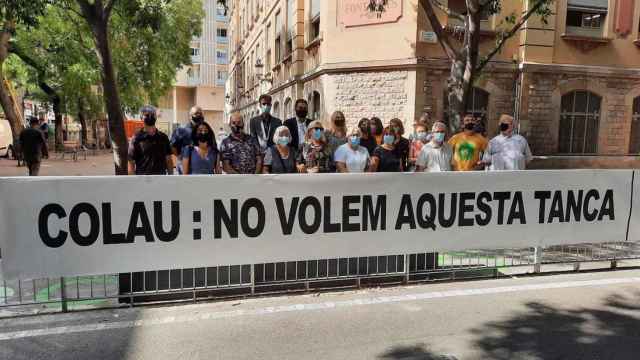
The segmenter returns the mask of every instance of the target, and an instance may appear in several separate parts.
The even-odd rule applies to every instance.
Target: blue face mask
[[[357,136],[351,136],[349,139],[351,145],[355,147],[356,147],[360,145],[360,138]]]
[[[390,145],[394,143],[395,139],[395,136],[391,135],[384,135],[383,140],[384,144]]]
[[[439,133],[434,133],[433,136],[434,141],[436,141],[438,143],[443,143],[445,138],[445,133],[437,132]]]
[[[290,141],[289,137],[285,136],[282,136],[277,138],[277,144],[285,146],[289,144],[290,142]]]
[[[271,110],[271,105],[270,105],[264,104],[266,105],[261,105],[261,110],[263,114],[270,114]]]
[[[417,139],[424,142],[427,141],[428,136],[427,132],[420,131],[422,132],[418,132],[416,136]]]
[[[320,140],[322,137],[323,133],[323,129],[314,129],[313,134],[313,138],[316,140]]]

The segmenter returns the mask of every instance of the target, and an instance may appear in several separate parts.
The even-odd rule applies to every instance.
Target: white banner
[[[609,171],[590,170],[586,171],[549,171],[416,174],[320,174],[313,175],[116,177],[0,178],[0,240],[4,278],[21,279],[196,267],[412,253],[449,250],[569,244],[592,242],[626,241],[631,204],[632,170]]]

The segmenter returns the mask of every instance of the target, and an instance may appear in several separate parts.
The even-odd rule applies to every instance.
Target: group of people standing
[[[308,102],[302,99],[295,101],[295,118],[283,121],[271,115],[272,97],[263,94],[259,99],[261,115],[250,119],[248,134],[241,113],[231,113],[229,126],[231,131],[218,145],[212,129],[205,121],[202,110],[197,107],[192,108],[190,123],[175,130],[171,139],[155,128],[156,110],[148,106],[142,109],[142,116],[146,126],[131,139],[129,150],[129,173],[141,175],[173,173],[173,157],[177,158],[176,168],[179,174],[259,174],[397,172],[426,172],[490,170],[524,170],[532,155],[525,138],[514,133],[514,118],[505,114],[499,118],[500,134],[489,141],[478,129],[479,120],[470,113],[463,116],[463,130],[449,138],[446,124],[437,120],[430,125],[430,119],[425,115],[413,124],[413,133],[407,139],[403,123],[399,118],[390,119],[386,125],[377,117],[361,119],[355,128],[347,128],[345,115],[339,111],[332,113],[329,129],[321,121],[308,119]]]

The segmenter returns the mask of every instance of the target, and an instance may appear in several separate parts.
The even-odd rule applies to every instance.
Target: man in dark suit
[[[272,99],[270,95],[265,94],[260,96],[259,100],[261,115],[255,117],[250,120],[250,135],[258,141],[263,152],[269,147],[273,145],[273,136],[277,128],[282,125],[282,121],[279,119],[271,116]]]
[[[288,128],[291,135],[291,139],[290,146],[301,150],[303,144],[305,140],[305,135],[309,125],[313,121],[307,118],[308,112],[308,104],[306,100],[302,99],[298,99],[295,104],[295,109],[296,117],[292,118],[286,120],[284,124]]]

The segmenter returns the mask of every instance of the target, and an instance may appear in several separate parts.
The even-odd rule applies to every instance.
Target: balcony
[[[198,64],[202,63],[202,56],[201,54],[191,55],[191,63],[194,64]]]
[[[228,37],[218,36],[216,38],[216,42],[219,44],[227,44],[228,42]]]
[[[581,37],[590,38],[603,38],[603,28],[582,27],[572,26],[566,26],[566,35]]]
[[[195,87],[200,85],[201,84],[201,80],[199,76],[197,75],[191,75],[187,77],[187,85],[190,86]]]

